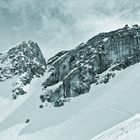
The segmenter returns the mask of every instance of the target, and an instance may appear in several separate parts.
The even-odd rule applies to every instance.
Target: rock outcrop
[[[24,86],[30,83],[34,76],[35,76],[39,77],[43,75],[46,69],[46,62],[38,45],[38,44],[31,41],[27,41],[29,42],[23,42],[12,48],[7,52],[5,53],[1,53],[0,56],[0,82],[4,81],[17,75],[18,77],[19,75],[19,79],[16,84],[15,87],[12,92],[13,92],[13,97],[14,99],[17,98],[17,95],[21,95],[26,93],[23,88]]]
[[[40,96],[42,102],[48,102],[58,107],[64,105],[64,101],[65,102],[71,98],[88,92],[90,88],[90,85],[94,83],[99,85],[100,81],[99,79],[104,79],[101,83],[104,83],[108,82],[110,78],[115,76],[113,72],[114,70],[118,70],[123,69],[127,67],[140,61],[140,28],[137,24],[132,27],[128,27],[128,24],[123,28],[119,29],[115,31],[105,33],[101,33],[87,41],[87,43],[83,43],[78,46],[74,49],[69,51],[64,51],[59,53],[55,56],[49,59],[47,65],[48,69],[51,74],[42,85],[45,93]],[[106,74],[103,78],[100,77],[100,74],[109,69],[110,69],[110,72]]]

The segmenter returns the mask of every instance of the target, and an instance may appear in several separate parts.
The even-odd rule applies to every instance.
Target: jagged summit
[[[7,53],[8,56],[11,57],[14,55],[17,55],[18,54],[22,56],[23,55],[24,55],[31,59],[37,59],[42,65],[46,65],[46,62],[38,45],[38,44],[30,40],[31,41],[24,41],[21,43],[20,43],[14,47],[10,49]]]
[[[25,85],[29,83],[30,83],[34,76],[40,77],[39,76],[43,75],[46,69],[46,61],[42,54],[42,53],[37,43],[30,41],[25,41],[21,43],[10,49],[6,52],[1,54],[0,57],[0,81],[4,81],[15,76],[16,75],[18,75],[21,82],[17,83],[16,87],[13,91],[14,94],[23,94],[26,92],[24,91],[23,90],[21,84]]]
[[[46,65],[46,62],[38,45],[38,44],[31,41],[25,41],[21,43],[12,48],[5,53],[2,53],[0,56],[1,68],[5,68],[8,67],[11,72],[12,76],[14,74],[21,74],[28,71],[29,69],[33,71],[31,72],[39,73],[39,71],[32,70],[35,68],[35,64],[37,69],[37,67],[43,67],[43,65],[45,69]],[[1,72],[2,74],[2,71]]]

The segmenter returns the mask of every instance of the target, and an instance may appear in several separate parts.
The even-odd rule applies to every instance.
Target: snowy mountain
[[[25,86],[31,82],[34,76],[36,76],[38,77],[43,75],[45,71],[46,67],[46,61],[43,56],[39,47],[37,44],[31,41],[27,41],[29,42],[23,42],[20,44],[19,44],[12,48],[8,51],[0,54],[0,81],[5,81],[16,76],[18,77],[18,81],[15,84],[15,86],[13,90],[12,91],[12,95],[15,100],[17,97],[17,95],[22,95],[26,93],[25,89],[24,91],[24,86]]]
[[[127,67],[140,61],[140,28],[137,24],[130,28],[127,24],[125,27],[111,32],[105,33],[101,33],[87,41],[87,43],[83,43],[74,49],[69,51],[64,51],[49,59],[47,63],[48,68],[51,74],[46,80],[43,85],[45,92],[41,97],[42,101],[44,102],[46,101],[51,103],[55,106],[62,106],[66,102],[73,97],[89,92],[91,84],[96,83],[94,84],[99,84],[100,74],[111,67],[113,68],[110,71],[104,78],[103,83],[107,83],[111,77],[115,77],[113,71],[123,69]],[[57,88],[53,88],[55,84]]]
[[[87,41],[87,43],[82,43],[74,49],[60,52],[51,58],[46,63],[46,61],[37,43],[30,41],[19,44],[12,48],[8,51],[0,54],[0,136],[0,140],[79,140],[90,140],[101,133],[134,116],[135,114],[140,112],[139,103],[140,95],[139,93],[140,89],[139,85],[140,79],[140,28],[137,24],[130,28],[126,25],[125,27],[108,33],[101,33]],[[113,132],[117,129],[118,131],[116,135],[120,132],[117,126]],[[112,129],[105,134],[111,133]],[[136,123],[140,124],[137,120]]]

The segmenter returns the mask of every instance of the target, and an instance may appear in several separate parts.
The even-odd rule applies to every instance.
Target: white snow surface
[[[127,120],[112,128],[97,136],[90,140],[139,140],[140,138],[140,114],[138,114],[136,115],[130,119]]]
[[[107,38],[104,38],[103,40],[105,43],[108,39],[108,36]]]
[[[2,93],[0,90],[0,140],[89,140],[101,133],[109,129],[125,120],[130,118],[137,113],[140,112],[140,106],[139,108],[140,100],[140,93],[139,95],[140,87],[139,85],[140,81],[140,63],[136,64],[118,72],[116,74],[115,78],[113,78],[106,84],[92,85],[89,93],[80,96],[72,99],[69,103],[67,103],[62,107],[57,108],[44,106],[43,108],[38,108],[41,103],[39,97],[42,92],[41,82],[44,82],[48,74],[46,73],[43,77],[34,79],[28,88],[28,93],[22,96],[16,100],[12,100],[10,97],[11,95],[9,89],[5,89]],[[9,82],[9,86],[7,82],[6,86],[10,88],[11,82]],[[30,122],[26,124],[25,121],[29,118]],[[0,83],[0,89],[2,88],[4,83]],[[9,96],[3,96],[7,94]],[[106,140],[112,140],[111,138]]]

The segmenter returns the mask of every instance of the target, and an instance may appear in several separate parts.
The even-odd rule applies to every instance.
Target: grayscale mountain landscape
[[[139,9],[140,3],[136,0],[132,1],[118,1],[112,0],[107,1],[103,0],[99,1],[95,0],[92,1],[88,0],[83,1],[77,0],[66,1],[62,0],[45,0],[41,1],[35,0],[0,0],[0,84],[0,140],[140,140],[140,85],[140,40]]]

